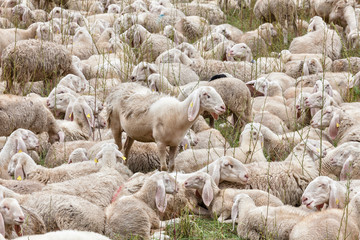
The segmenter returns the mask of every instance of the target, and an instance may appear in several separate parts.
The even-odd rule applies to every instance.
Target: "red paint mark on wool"
[[[112,204],[115,200],[116,200],[124,185],[121,185],[115,193],[111,201]]]

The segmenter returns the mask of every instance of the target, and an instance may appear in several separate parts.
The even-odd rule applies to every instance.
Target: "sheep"
[[[51,143],[58,141],[62,142],[64,139],[64,134],[56,123],[55,119],[49,110],[40,102],[31,99],[31,98],[12,95],[0,95],[1,109],[1,121],[3,125],[2,130],[0,133],[1,136],[8,136],[15,130],[19,128],[23,128],[27,129],[36,133],[40,133],[46,131],[49,135],[49,139]],[[18,116],[23,116],[24,114],[26,115],[25,119]]]
[[[252,53],[250,48],[244,43],[238,43],[240,44],[236,44],[227,50],[227,56],[232,60],[240,61],[244,61],[251,62],[253,59]]]
[[[186,179],[184,183],[185,189],[194,189],[201,194],[203,203],[208,207],[211,212],[211,217],[218,217],[217,220],[223,222],[228,219],[231,215],[231,209],[232,203],[234,196],[244,191],[243,190],[233,189],[224,189],[222,190],[218,188],[216,183],[210,175],[204,172],[198,172],[190,177]],[[283,205],[281,201],[275,197],[270,194],[257,190],[250,190],[246,191],[255,198],[257,205],[262,205],[279,206]],[[241,183],[241,182],[246,183],[247,179],[245,174],[245,178],[237,180]]]
[[[15,178],[20,180],[25,179],[36,180],[44,184],[60,182],[71,179],[77,178],[77,177],[96,172],[98,172],[100,168],[100,164],[97,165],[93,162],[83,162],[71,164],[67,164],[54,168],[47,168],[36,164],[30,156],[22,152],[23,153],[18,153],[13,156],[12,157],[8,166],[8,172],[15,176]]]
[[[237,38],[232,40],[237,43],[244,43],[248,46],[249,46],[252,52],[252,53],[256,53],[265,52],[267,49],[267,44],[271,45],[272,39],[272,38],[277,36],[277,32],[274,27],[271,23],[265,23],[261,25],[255,30],[247,32],[241,35]]]
[[[89,85],[88,82],[81,78],[73,74],[68,74],[59,81],[58,86],[64,86],[69,88],[74,91],[78,93],[84,91],[88,86]]]
[[[168,97],[162,97],[155,94],[150,90],[135,83],[123,83],[117,90],[110,94],[107,100],[108,112],[108,125],[111,129],[117,145],[122,149],[121,136],[122,128],[127,134],[127,140],[125,144],[125,157],[127,157],[132,144],[134,140],[139,140],[145,142],[151,142],[156,141],[160,155],[160,162],[162,171],[167,169],[165,158],[165,147],[170,144],[169,162],[170,160],[170,169],[174,168],[174,159],[177,147],[187,131],[201,112],[205,110],[210,112],[216,118],[225,111],[225,106],[219,94],[212,87],[206,87],[200,88],[194,92],[185,100],[181,103],[174,98]],[[181,128],[178,129],[173,121],[166,122],[164,118],[161,121],[164,126],[171,123],[174,128],[178,130],[177,134],[171,133],[171,139],[166,139],[165,135],[169,136],[165,127],[162,134],[157,127],[155,123],[156,128],[150,127],[145,128],[152,136],[143,135],[143,132],[139,133],[134,129],[128,126],[128,121],[144,110],[150,118],[155,111],[168,111],[167,109],[174,109],[170,111],[178,111],[178,117],[182,114],[180,109],[174,106],[182,106],[188,108],[187,119],[185,122],[181,122]],[[143,109],[132,109],[129,111],[121,108],[128,108],[131,101],[131,105],[137,101],[141,101],[145,97],[151,99]],[[124,100],[124,96],[128,96],[126,101],[119,101],[119,97]],[[164,101],[170,101],[166,105],[169,107],[164,107]],[[135,124],[132,120],[131,125]],[[156,117],[153,121],[157,121]],[[120,118],[123,121],[119,122]]]
[[[270,22],[275,19],[283,28],[283,32],[284,42],[286,45],[288,42],[288,31],[290,27],[289,25],[292,24],[294,30],[297,32],[297,28],[296,21],[297,15],[296,4],[294,1],[278,0],[269,1],[263,0],[257,0],[254,6],[254,14],[259,17],[266,20],[266,21]]]
[[[240,62],[232,62],[226,61],[224,62],[216,60],[193,59],[194,63],[190,66],[193,71],[198,74],[200,80],[208,81],[213,76],[219,73],[228,73],[241,80],[244,82],[247,82],[254,78],[256,74],[256,70],[251,63],[242,61]]]
[[[161,227],[162,223],[159,219],[156,209],[163,213],[167,207],[166,193],[172,194],[178,191],[178,187],[174,178],[167,173],[161,172],[152,175],[151,177],[146,180],[142,188],[136,193],[130,196],[125,196],[118,199],[107,207],[105,210],[106,218],[105,231],[105,235],[113,238],[117,236],[125,237],[138,236],[146,239],[150,239],[150,230],[155,228],[156,229]]]
[[[194,82],[178,88],[172,86],[166,78],[162,77],[158,74],[153,74],[148,77],[148,81],[151,89],[158,90],[164,92],[164,87],[170,91],[174,95],[178,95],[178,99],[182,101],[191,94],[191,92],[199,87],[204,86],[209,86],[214,88],[219,93],[223,100],[227,108],[234,117],[235,129],[238,130],[242,126],[251,121],[251,112],[250,99],[251,99],[249,90],[243,82],[238,79],[234,78],[223,78],[215,80],[208,82]],[[209,124],[213,126],[213,119],[211,119]],[[234,103],[234,96],[237,101]]]
[[[225,14],[224,13],[220,8],[219,6],[213,4],[191,3],[190,4],[184,3],[180,3],[176,4],[176,6],[179,10],[183,11],[187,16],[199,16],[204,18],[208,20],[210,24],[214,24],[217,25],[225,22],[226,18]]]
[[[188,16],[181,19],[174,25],[175,29],[188,39],[190,41],[194,41],[210,31],[210,26],[208,22],[205,18],[197,16]]]
[[[328,130],[330,138],[333,139],[338,138],[339,140],[338,144],[340,145],[343,143],[350,141],[358,141],[360,137],[358,133],[359,129],[359,125],[356,122],[349,114],[345,112],[341,109],[333,106],[329,106],[324,109],[326,111],[318,111],[314,116],[311,121],[311,126],[322,129],[329,126]]]
[[[350,57],[347,59],[341,59],[335,60],[332,64],[332,71],[335,72],[349,72],[349,71],[354,74],[360,71],[360,58],[356,57]]]
[[[0,208],[1,206],[0,215],[1,222],[0,225],[0,232],[3,236],[8,238],[12,238],[12,232],[15,231],[17,236],[21,236],[21,226],[24,222],[25,221],[25,217],[23,212],[17,200],[12,198],[4,198],[3,194],[1,191],[0,200]]]
[[[275,196],[280,198],[285,204],[296,205],[300,205],[300,197],[308,183],[318,175],[318,167],[315,161],[319,158],[319,154],[316,149],[316,147],[311,147],[312,143],[309,141],[301,143],[294,148],[294,154],[289,155],[289,159],[282,162],[273,162],[269,163],[257,162],[250,163],[245,165],[248,169],[248,173],[251,177],[247,182],[245,186],[237,185],[236,187],[251,189],[257,189],[267,191]],[[224,183],[220,184],[220,188],[228,187],[230,184]],[[268,182],[269,177],[275,180]]]
[[[68,49],[70,49],[70,52],[74,55],[78,57],[82,60],[88,59],[91,55],[98,54],[97,48],[96,47],[93,41],[92,37],[85,27],[81,27],[76,30],[73,40],[73,44],[67,46]]]
[[[138,24],[135,24],[121,35],[120,38],[124,38],[125,42],[129,44],[133,47],[137,47],[141,49],[140,52],[144,55],[140,55],[141,59],[145,61],[153,62],[159,55],[173,46],[175,44],[171,40],[164,36],[159,34],[152,34],[147,31],[144,27]]]
[[[321,54],[323,53],[327,56],[334,60],[339,58],[341,53],[342,46],[340,38],[338,34],[333,30],[329,29],[320,17],[316,16],[311,19],[309,28],[313,27],[311,25],[316,26],[315,30],[309,32],[303,36],[294,38],[289,47],[289,51],[294,54],[307,53]]]
[[[2,36],[7,36],[3,38],[2,37],[0,44],[0,58],[2,58],[2,53],[5,48],[12,43],[16,41],[17,42],[21,40],[26,40],[28,39],[35,38],[36,32],[36,28],[37,30],[39,23],[35,23],[31,25],[25,30],[16,28],[5,29],[1,29],[0,32]]]
[[[174,27],[170,25],[166,25],[164,28],[163,33],[166,37],[170,39],[176,44],[180,44],[184,42],[187,42],[187,38],[181,33],[174,28]]]
[[[234,40],[237,39],[244,33],[241,30],[229,24],[220,24],[222,25],[218,25],[213,28],[212,31],[215,32],[223,34],[226,38],[232,41],[236,41]]]
[[[202,116],[199,116],[198,118],[192,127],[192,129],[194,129],[196,136],[197,140],[197,144],[191,149],[202,149],[207,148],[210,146],[216,148],[222,148],[226,146],[227,144],[226,140],[221,133],[221,132],[216,129],[210,127]]]
[[[345,209],[331,209],[311,214],[296,224],[291,231],[289,239],[294,240],[323,238],[325,235],[327,239],[358,239],[359,235],[358,215],[359,203],[359,195],[356,195],[350,203],[349,207]]]
[[[292,229],[296,224],[310,214],[310,213],[299,208],[287,205],[283,206],[263,206],[257,207],[252,198],[246,194],[242,193],[235,196],[231,215],[234,227],[235,220],[238,220],[237,234],[241,237],[245,237],[249,239],[271,238],[272,239],[289,239],[289,236]]]
[[[340,160],[344,161],[343,162],[342,166],[340,165],[342,168],[340,174],[340,180],[345,180],[348,178],[355,179],[359,179],[358,166],[358,159],[357,155],[359,151],[356,147],[358,147],[358,143],[357,145],[356,142],[349,142],[341,145],[341,149],[345,151],[339,156],[343,157],[344,155],[345,158]],[[340,162],[333,159],[331,160],[336,161],[335,163],[337,166]]]
[[[145,62],[140,62],[133,70],[131,74],[130,81],[146,81],[149,76],[154,73],[158,73],[166,77],[172,85],[182,85],[186,84],[190,82],[195,82],[199,81],[199,77],[191,68],[181,64],[177,63],[166,63],[158,65],[153,64]]]
[[[87,161],[89,160],[87,156],[87,150],[84,148],[77,148],[70,154],[68,162],[69,164],[72,163]]]
[[[185,65],[189,65],[192,64],[192,60],[189,57],[179,50],[175,48],[173,49],[171,49],[162,53],[157,57],[155,62],[156,64],[165,63],[181,63]]]
[[[72,229],[97,232],[102,233],[104,229],[104,225],[105,215],[103,210],[99,207],[81,198],[74,196],[49,193],[38,192],[28,195],[23,195],[17,194],[12,191],[1,186],[0,188],[4,190],[5,197],[11,197],[16,199],[24,209],[28,209],[25,213],[26,218],[28,221],[29,228],[24,233],[25,235],[38,234],[42,234],[46,232],[45,230],[39,228],[39,224],[46,225],[46,230],[50,231]]]
[[[117,158],[122,159],[123,156],[121,152],[111,144],[107,144],[96,157],[96,161],[101,161],[103,165],[99,172],[80,177],[62,182],[49,184],[42,189],[43,192],[51,192],[59,194],[60,193],[70,195],[78,196],[91,202],[102,208],[104,208],[109,205],[115,191],[127,180],[128,176],[124,174],[120,174],[115,168]],[[131,172],[127,168],[124,173]],[[96,182],[92,181],[96,178]],[[122,168],[126,168],[124,165]]]
[[[289,61],[285,64],[284,68],[286,74],[294,78],[297,78],[301,76],[301,75],[305,75],[306,76],[310,74],[316,74],[324,72],[322,66],[320,62],[317,58],[310,58],[303,61],[301,60]]]
[[[32,194],[30,193],[41,191],[42,189],[45,185],[37,181],[29,180],[25,180],[21,181],[14,179],[16,180],[10,180],[0,179],[0,184],[5,187],[17,193],[22,194]]]
[[[86,102],[83,97],[78,97],[74,102],[69,104],[66,111],[65,116],[65,120],[57,120],[57,124],[61,129],[65,135],[64,141],[82,140],[87,140],[93,136],[93,129],[95,126],[95,118],[92,110]]]
[[[257,132],[253,130],[250,123],[244,127],[248,129],[242,132],[240,138],[240,147],[226,149],[222,148],[198,149],[192,149],[184,151],[177,156],[175,160],[177,163],[176,170],[181,171],[188,173],[197,170],[214,161],[219,157],[224,156],[231,156],[244,163],[255,162],[266,162],[266,159],[263,153],[263,138],[262,134]]]
[[[304,61],[308,59],[316,59],[321,63],[324,68],[324,70],[331,71],[333,62],[330,58],[322,54],[311,54],[307,53],[301,54],[293,54],[288,50],[282,50],[279,55],[282,62],[285,64],[290,61],[295,61],[300,60]]]
[[[2,60],[2,80],[7,82],[7,90],[9,93],[12,89],[13,82],[19,82],[22,87],[25,83],[30,82],[38,81],[39,79],[43,79],[44,84],[48,81],[53,81],[55,77],[63,74],[72,73],[84,79],[85,79],[84,75],[81,72],[74,64],[70,55],[63,47],[51,42],[43,42],[36,40],[22,40],[7,46],[7,48],[3,51]]]

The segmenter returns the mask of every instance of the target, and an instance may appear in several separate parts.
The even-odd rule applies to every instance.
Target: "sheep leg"
[[[132,145],[134,141],[134,139],[128,136],[127,136],[124,146],[125,151],[124,154],[125,157],[128,158],[129,152]]]
[[[160,142],[157,142],[157,146],[159,154],[160,162],[160,171],[167,171],[166,156],[166,145]]]
[[[217,220],[220,222],[225,223],[228,218],[229,220],[230,214],[229,212],[224,212],[222,213],[221,213]],[[231,220],[230,221],[231,223]]]
[[[119,148],[119,150],[122,150],[122,133],[121,129],[117,129],[115,126],[111,126],[112,133],[114,137],[116,145],[117,144]]]
[[[174,171],[175,165],[174,159],[178,149],[178,146],[170,146],[169,157],[169,167],[170,171]]]
[[[214,119],[211,115],[209,118],[209,126],[212,128],[214,128]]]

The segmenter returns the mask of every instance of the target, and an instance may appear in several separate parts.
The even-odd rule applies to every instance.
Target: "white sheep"
[[[231,215],[234,227],[236,219],[238,222],[237,232],[240,237],[245,237],[252,240],[258,239],[262,237],[274,239],[288,239],[291,231],[295,224],[302,220],[305,217],[311,213],[302,209],[287,205],[283,206],[261,206],[257,207],[254,200],[247,194],[242,193],[235,196]]]
[[[209,208],[212,217],[218,216],[217,220],[223,222],[231,217],[231,209],[233,202],[234,196],[245,191],[237,189],[219,189],[217,185],[214,181],[212,177],[208,174],[204,172],[198,172],[190,177],[186,179],[184,183],[185,189],[193,189],[197,190],[201,194],[203,203]],[[275,197],[270,194],[257,190],[246,191],[255,198],[257,205],[262,205],[279,206],[283,205],[281,201]],[[239,183],[245,183],[248,179],[245,174],[245,177],[238,180]]]
[[[252,53],[250,48],[244,43],[238,43],[240,44],[236,44],[230,48],[226,50],[227,54],[228,60],[245,61],[251,62],[253,59]]]
[[[134,140],[146,142],[156,142],[159,149],[161,169],[166,170],[165,154],[166,146],[170,146],[169,160],[170,162],[170,169],[174,168],[175,164],[174,159],[176,153],[177,147],[183,138],[186,132],[202,111],[207,110],[217,119],[219,114],[222,114],[225,110],[225,106],[219,94],[212,87],[206,87],[200,88],[192,93],[187,99],[181,102],[172,97],[163,97],[153,93],[149,89],[134,83],[125,83],[120,85],[119,89],[110,94],[107,100],[108,112],[108,124],[112,131],[117,145],[122,149],[121,134],[123,128],[127,134],[127,140],[125,144],[125,157],[127,157],[132,144]],[[140,118],[137,123],[133,121],[137,119],[138,114],[143,113],[144,110],[147,116],[151,118],[156,122],[161,121],[165,128],[159,129],[156,123],[152,126],[144,126]],[[183,116],[181,123],[173,120],[171,114],[168,119],[158,116],[162,116],[161,112],[170,112],[178,112],[177,117]],[[142,102],[146,97],[148,104],[144,105],[140,108],[136,107],[135,102]],[[132,128],[138,124],[146,128],[142,130]],[[175,133],[171,130],[164,126],[170,126],[178,131]],[[124,96],[128,96],[126,101]],[[125,111],[124,107],[129,109]],[[167,132],[171,131],[171,135]]]
[[[146,180],[142,188],[135,194],[128,196],[121,197],[107,207],[105,211],[106,216],[105,235],[113,238],[116,236],[129,237],[134,235],[148,239],[150,238],[150,230],[160,228],[163,224],[160,220],[157,211],[164,212],[167,205],[166,193],[172,194],[176,192],[178,188],[174,178],[167,173],[162,172],[151,175],[151,177]]]
[[[73,40],[73,42],[71,45],[67,45],[67,48],[71,50],[69,51],[74,55],[78,57],[82,60],[88,59],[91,55],[98,54],[98,52],[92,37],[88,31],[85,27],[81,27],[76,30]]]
[[[342,46],[340,38],[336,31],[329,29],[320,17],[316,16],[311,19],[310,24],[308,29],[313,29],[315,26],[315,30],[309,32],[305,35],[300,37],[295,38],[291,43],[289,47],[289,51],[296,54],[303,53],[309,53],[320,54],[324,53],[327,56],[334,60],[339,58],[341,53]]]
[[[84,91],[88,86],[88,82],[85,80],[73,74],[68,74],[59,81],[58,86],[60,85],[63,86],[67,87],[78,93]]]

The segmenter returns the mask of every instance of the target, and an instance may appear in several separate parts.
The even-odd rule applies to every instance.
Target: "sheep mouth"
[[[324,203],[320,204],[315,206],[318,211],[319,211],[324,207]]]
[[[305,206],[310,209],[312,209],[311,204],[314,202],[312,201],[308,203],[306,204],[307,203],[303,203],[307,205]]]
[[[16,233],[18,236],[22,236],[22,231],[21,226],[16,224],[15,226],[14,224],[14,229]]]

